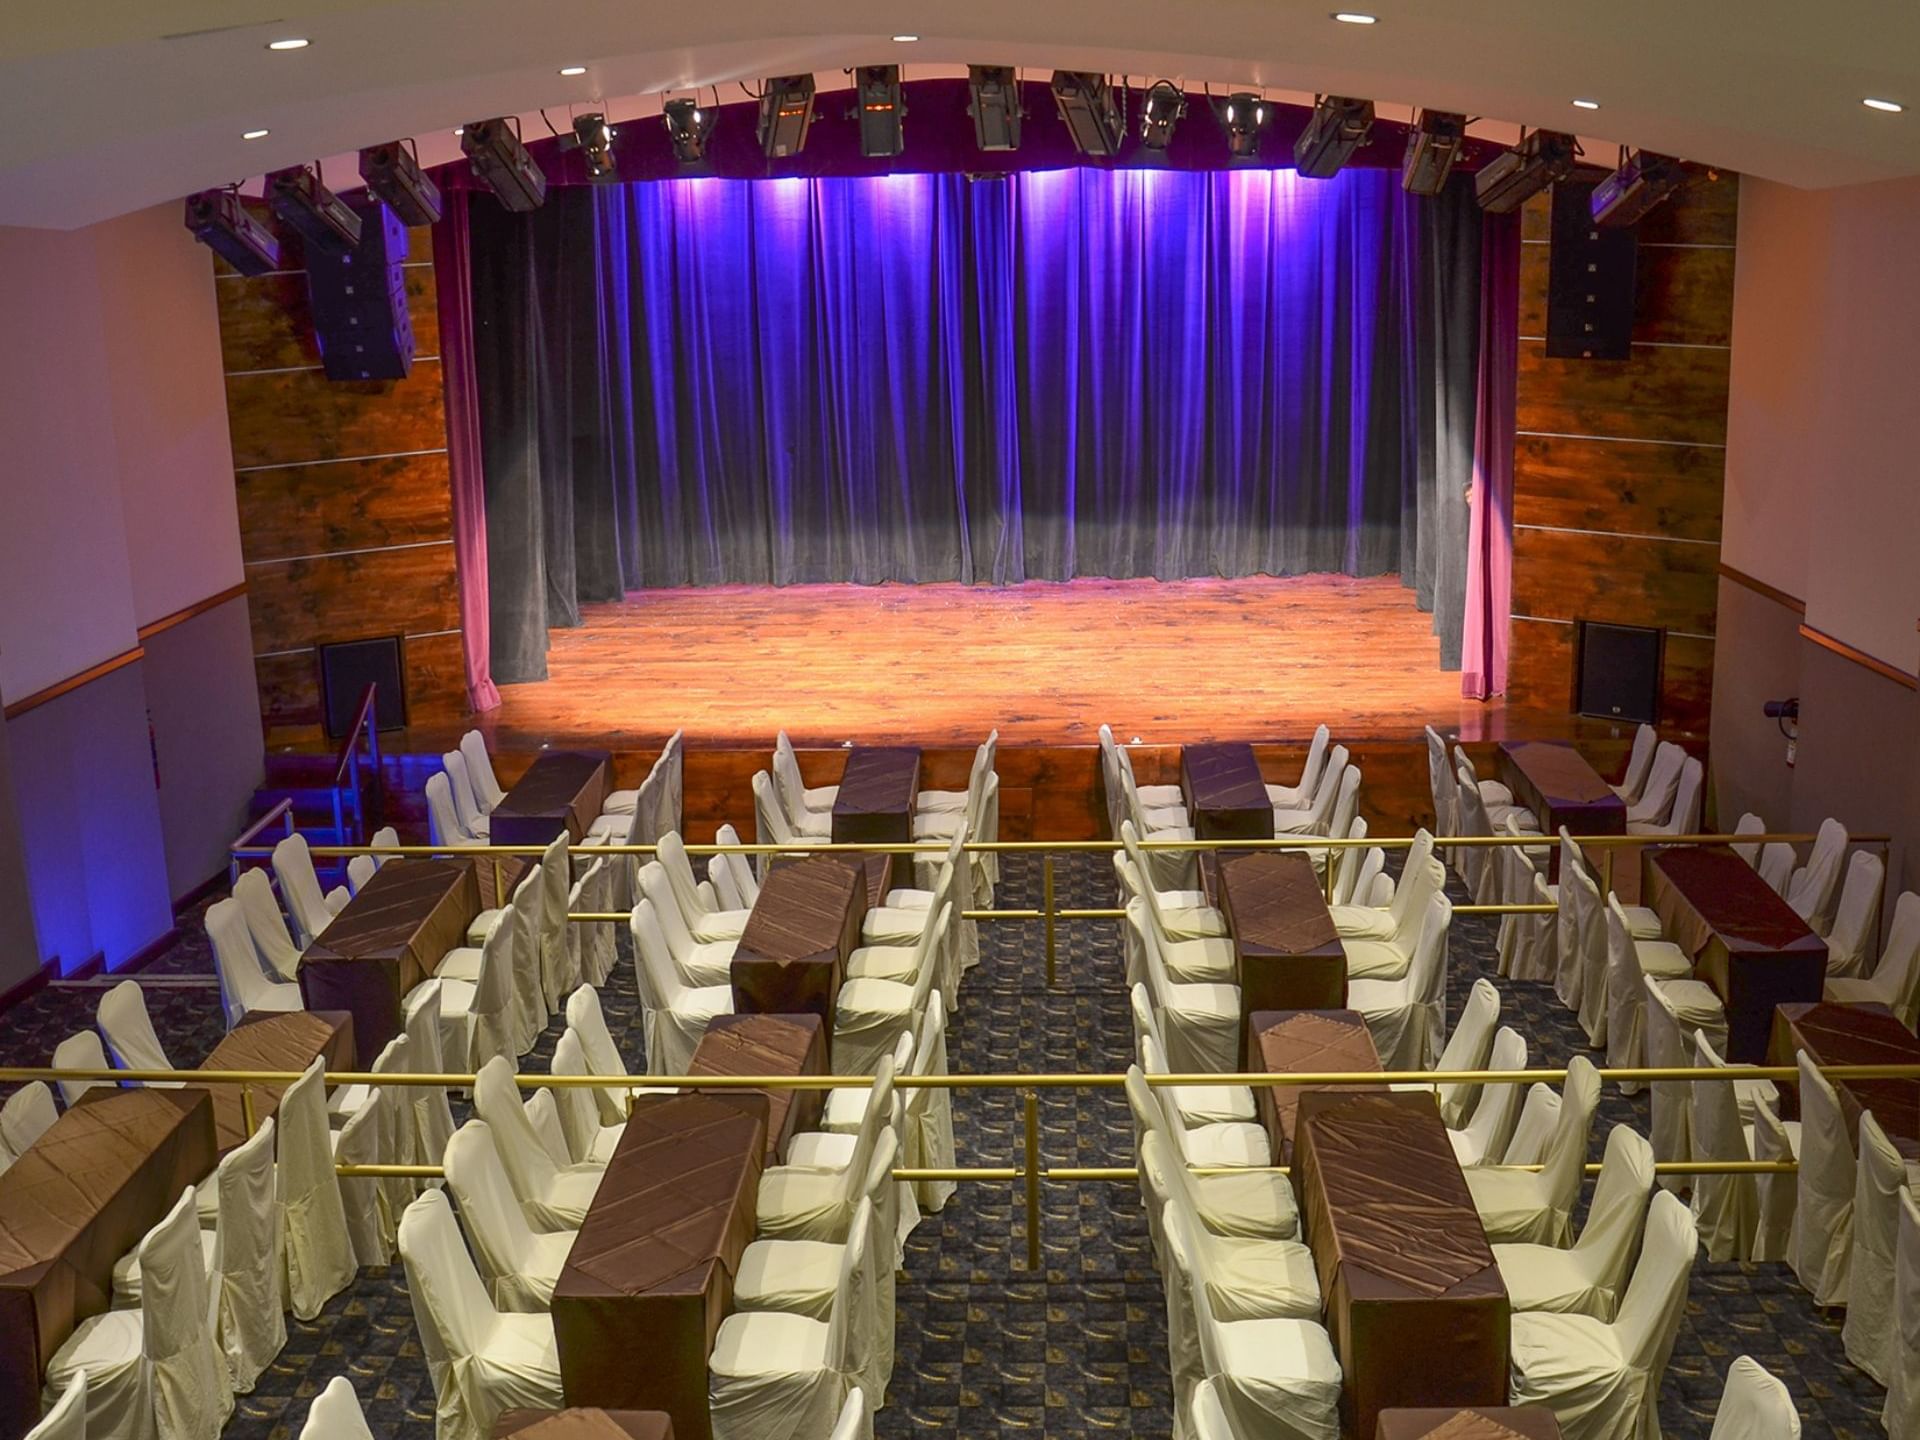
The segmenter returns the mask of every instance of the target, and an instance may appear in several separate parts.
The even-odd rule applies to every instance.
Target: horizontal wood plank
[[[1510,631],[1508,705],[1563,712],[1571,710],[1575,629],[1571,625],[1529,620],[1516,614]]]
[[[1523,435],[1516,438],[1514,462],[1514,519],[1517,524],[1675,536],[1679,538],[1718,541],[1721,530],[1725,452],[1719,448],[1586,440],[1552,436]]]
[[[1715,644],[1712,640],[1669,634],[1665,642],[1662,672],[1661,705],[1661,725],[1705,734],[1709,727]]]
[[[1725,444],[1730,351],[1716,349],[1672,349],[1637,347],[1629,360],[1548,359],[1543,341],[1520,342],[1517,387],[1517,430],[1522,431],[1716,445]]]
[[[448,457],[442,453],[327,464],[301,465],[243,473],[237,477],[239,516],[244,551],[250,562],[449,539],[453,529]]]
[[[236,469],[445,449],[446,441],[441,369],[437,361],[418,361],[407,379],[389,382],[336,382],[313,370],[228,377],[226,383],[229,417]]]
[[[1716,620],[1718,546],[1670,543],[1632,537],[1521,529],[1514,534],[1513,607],[1515,615],[1572,620],[1583,619],[1711,633]]]
[[[249,604],[256,655],[327,642],[455,629],[460,625],[454,551],[451,544],[352,554],[249,568]]]
[[[469,711],[466,688],[463,637],[460,633],[413,636],[403,641],[403,664],[410,720],[432,721],[463,718]]]

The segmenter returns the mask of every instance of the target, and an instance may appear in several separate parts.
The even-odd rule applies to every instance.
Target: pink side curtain
[[[1479,352],[1473,482],[1462,654],[1462,695],[1469,699],[1487,699],[1507,689],[1511,603],[1519,268],[1521,238],[1518,216],[1489,217],[1483,230]]]
[[[467,689],[472,710],[486,711],[502,703],[490,671],[491,633],[485,495],[474,362],[468,227],[468,191],[451,187],[445,192],[443,216],[432,231],[452,500],[453,524]]]

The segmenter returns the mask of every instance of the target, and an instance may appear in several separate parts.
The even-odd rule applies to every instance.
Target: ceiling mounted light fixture
[[[1369,13],[1361,12],[1342,11],[1332,13],[1331,18],[1336,21],[1344,24],[1368,26],[1377,23],[1377,17]]]
[[[1601,107],[1599,102],[1590,99],[1576,98],[1570,102],[1576,108],[1592,111],[1596,111]]]
[[[310,44],[308,39],[301,37],[288,37],[269,41],[266,48],[272,51],[293,51],[305,48]]]
[[[587,67],[583,65],[569,65],[558,69],[559,76],[571,78],[582,76],[587,73]]]
[[[1902,113],[1905,107],[1901,103],[1881,98],[1867,97],[1862,99],[1862,104],[1868,108],[1885,113]]]
[[[271,132],[264,128],[243,131],[241,138],[247,141],[251,141],[266,138]]]

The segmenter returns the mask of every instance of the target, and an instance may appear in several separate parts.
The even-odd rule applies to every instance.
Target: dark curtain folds
[[[579,604],[656,586],[955,580],[999,584],[1079,575],[1181,577],[1398,572],[1433,616],[1447,666],[1459,666],[1480,336],[1481,220],[1466,180],[1433,200],[1405,196],[1393,171],[1348,171],[1326,182],[1282,170],[1181,172],[1068,169],[987,180],[940,174],[847,179],[691,180],[556,189],[541,210],[519,217],[476,195],[471,215],[475,346],[486,469],[495,678],[543,678],[547,627],[578,623]]]

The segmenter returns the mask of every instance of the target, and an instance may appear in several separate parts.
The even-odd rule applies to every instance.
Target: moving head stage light
[[[862,154],[870,159],[898,156],[904,149],[903,123],[906,111],[902,100],[901,69],[898,65],[860,66],[855,73],[857,112]]]
[[[1466,116],[1457,113],[1422,110],[1416,127],[1410,131],[1402,169],[1402,185],[1407,193],[1426,196],[1437,195],[1444,187],[1452,169],[1464,146],[1466,135]]]
[[[441,213],[441,196],[435,183],[422,171],[409,141],[395,141],[362,149],[359,153],[359,172],[371,192],[378,196],[408,226],[429,225],[438,221]]]
[[[713,110],[703,108],[697,99],[680,98],[667,101],[663,107],[663,115],[674,153],[682,165],[697,164],[705,159],[707,146],[715,126],[716,116]]]
[[[349,253],[360,243],[362,225],[361,216],[325,186],[315,167],[295,166],[272,172],[266,178],[266,190],[273,215],[301,235],[310,248],[333,253]]]
[[[763,153],[770,159],[798,155],[804,147],[813,117],[815,84],[812,73],[771,78],[766,83],[759,100],[758,133]]]
[[[1062,120],[1067,126],[1077,149],[1085,156],[1108,157],[1118,152],[1124,132],[1124,119],[1117,96],[1105,75],[1089,72],[1054,71],[1051,82],[1051,89]]]
[[[186,198],[184,219],[186,228],[243,276],[257,276],[281,268],[280,246],[274,234],[245,208],[236,188],[204,191]]]
[[[1019,148],[1022,116],[1015,71],[1011,66],[973,65],[969,67],[970,100],[968,109],[974,125],[977,147],[983,151],[1013,151]]]
[[[1296,167],[1301,175],[1313,178],[1330,178],[1343,168],[1354,152],[1368,141],[1374,119],[1373,101],[1325,95],[1318,100],[1308,125],[1296,142],[1294,151]]]
[[[1573,135],[1537,129],[1523,136],[1519,143],[1482,168],[1475,177],[1475,200],[1484,211],[1503,215],[1519,209],[1529,198],[1570,175],[1576,166],[1579,148]]]
[[[508,211],[531,212],[543,203],[547,181],[541,168],[524,147],[517,132],[517,123],[503,117],[466,124],[461,135],[462,150],[469,158],[475,175]]]
[[[1596,186],[1591,197],[1591,213],[1596,224],[1607,227],[1630,227],[1686,184],[1688,176],[1680,161],[1674,158],[1642,150],[1625,156],[1616,170]]]

